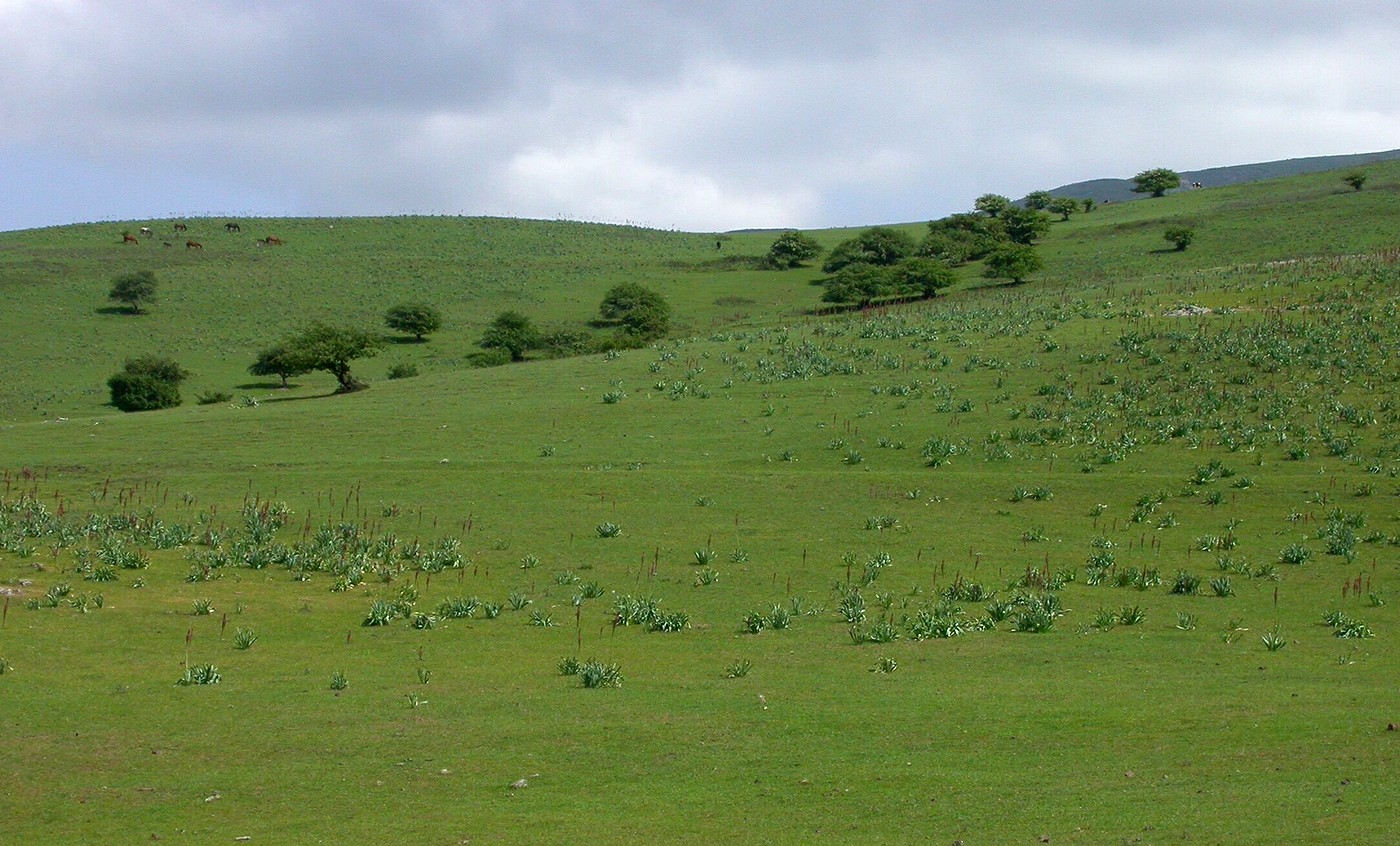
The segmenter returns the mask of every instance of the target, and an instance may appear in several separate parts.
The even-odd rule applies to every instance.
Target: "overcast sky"
[[[1294,157],[1400,148],[1400,3],[1382,2],[1067,0],[924,2],[462,2],[351,0],[0,0],[0,230],[95,220],[199,215],[483,214],[595,220],[704,231],[752,227],[819,227],[928,219],[963,210],[985,191],[1020,196],[1031,190],[1161,166],[1183,170]]]

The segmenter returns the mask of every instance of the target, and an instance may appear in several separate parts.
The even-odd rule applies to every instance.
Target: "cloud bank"
[[[749,227],[853,225],[934,217],[963,209],[986,190],[1013,195],[1085,178],[1129,175],[1151,165],[1189,169],[1259,160],[1389,149],[1400,136],[1400,22],[1387,2],[1144,2],[809,4],[578,2],[222,2],[0,0],[0,229],[95,219],[210,213],[310,215],[440,213],[590,219],[705,231]]]

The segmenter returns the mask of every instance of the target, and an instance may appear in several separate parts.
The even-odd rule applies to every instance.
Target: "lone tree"
[[[285,343],[261,351],[256,361],[248,367],[248,372],[254,376],[265,377],[274,375],[280,377],[283,389],[288,387],[288,378],[309,373],[310,367]]]
[[[1047,210],[1053,198],[1049,191],[1039,190],[1028,193],[1024,202],[1026,208],[1034,209],[1040,211]]]
[[[1082,201],[1083,211],[1087,213],[1092,211],[1096,204],[1095,200],[1091,198],[1084,198]]]
[[[1009,245],[993,251],[985,260],[984,276],[988,278],[1007,278],[1018,284],[1032,273],[1042,269],[1043,263],[1040,257],[1033,247],[1022,245]]]
[[[617,326],[628,342],[643,343],[663,336],[670,327],[670,306],[660,294],[636,283],[623,283],[612,288],[605,295],[599,306],[599,320],[602,324]]]
[[[1196,234],[1193,228],[1183,226],[1169,227],[1164,234],[1164,238],[1175,245],[1175,251],[1185,251],[1189,245],[1194,239]]]
[[[1149,193],[1153,197],[1162,197],[1169,190],[1177,188],[1181,185],[1180,174],[1168,168],[1155,168],[1142,171],[1133,177],[1134,186],[1132,190],[1136,193]]]
[[[803,262],[814,258],[821,253],[821,247],[813,238],[797,231],[788,231],[781,234],[771,245],[765,260],[769,266],[779,269],[790,269],[800,266]]]
[[[145,411],[175,407],[181,404],[179,385],[192,375],[171,359],[147,355],[126,360],[122,370],[110,377],[107,382],[111,395],[111,404],[125,412]]]
[[[338,380],[337,393],[346,393],[360,390],[368,386],[350,373],[350,362],[360,358],[374,357],[383,346],[383,339],[373,333],[356,329],[332,326],[317,322],[284,343],[293,360],[306,372],[320,370],[330,373]]]
[[[1367,180],[1367,174],[1358,171],[1348,173],[1342,177],[1343,181],[1356,191],[1360,191]]]
[[[115,277],[109,296],[110,300],[126,304],[132,314],[141,314],[141,304],[155,302],[157,281],[154,273],[149,270],[142,270]]]
[[[1079,200],[1075,198],[1060,197],[1052,199],[1046,206],[1046,210],[1052,213],[1060,214],[1062,222],[1069,220],[1071,214],[1078,212],[1080,208]]]
[[[431,306],[420,303],[410,303],[394,306],[385,314],[385,324],[392,329],[413,335],[418,342],[424,341],[426,335],[436,331],[442,327],[442,315]]]
[[[996,218],[1013,204],[1007,196],[991,193],[979,196],[974,202],[974,209],[991,217]]]
[[[499,313],[488,326],[479,344],[482,348],[503,350],[509,353],[512,361],[523,361],[527,350],[538,348],[542,341],[541,334],[527,316],[515,311],[507,311]]]

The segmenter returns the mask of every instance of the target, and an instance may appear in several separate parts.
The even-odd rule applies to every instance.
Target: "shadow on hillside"
[[[421,339],[413,336],[399,335],[384,336],[388,343],[404,345],[414,345],[427,343],[429,339],[425,337]]]
[[[95,309],[95,313],[106,315],[146,316],[146,312],[135,312],[126,306],[105,306]]]
[[[340,395],[338,391],[332,391],[324,394],[316,394],[268,398],[259,400],[260,404],[266,404],[319,399]]]
[[[285,390],[299,387],[298,383],[290,383],[285,386],[279,381],[277,382],[263,381],[265,382],[255,382],[245,383],[234,386],[238,390]]]
[[[1184,250],[1179,250],[1175,248],[1161,248],[1159,249],[1155,249],[1148,251],[1148,255],[1170,255],[1185,252]]]

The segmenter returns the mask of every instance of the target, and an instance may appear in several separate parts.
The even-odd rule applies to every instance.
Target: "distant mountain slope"
[[[1217,187],[1362,165],[1373,162],[1400,159],[1400,149],[1381,152],[1299,158],[1180,172],[1184,187],[1199,181],[1204,187]],[[1051,195],[1083,199],[1091,198],[1101,202],[1107,200],[1117,202],[1141,198],[1146,195],[1134,193],[1132,179],[1101,178],[1063,185],[1050,190]]]

